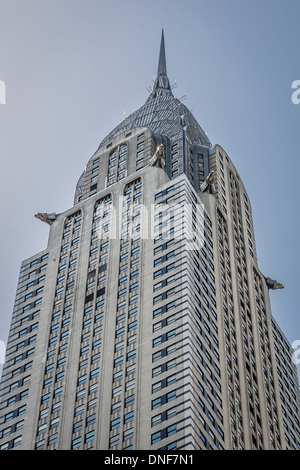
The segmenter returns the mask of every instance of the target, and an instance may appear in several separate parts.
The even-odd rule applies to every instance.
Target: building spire
[[[166,59],[165,48],[164,33],[164,29],[162,28],[161,38],[160,49],[159,59],[157,75],[164,74],[162,75],[167,75]]]
[[[167,74],[166,59],[165,46],[164,33],[164,29],[162,29],[161,38],[159,58],[157,74],[157,77],[155,81],[154,86],[152,93],[152,96],[156,96],[162,94],[168,94],[173,96],[171,89],[170,83]]]

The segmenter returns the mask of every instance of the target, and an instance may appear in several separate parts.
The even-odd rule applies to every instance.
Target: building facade
[[[250,201],[243,183],[225,150],[218,145],[213,146],[193,115],[173,94],[167,74],[164,38],[162,33],[157,77],[152,92],[143,106],[127,118],[106,137],[89,161],[76,186],[73,207],[61,214],[36,214],[50,226],[47,249],[22,262],[1,383],[0,449],[50,450],[55,449],[96,449],[100,450],[299,449],[299,389],[296,369],[292,361],[292,349],[270,313],[269,290],[282,286],[263,275],[258,268]]]

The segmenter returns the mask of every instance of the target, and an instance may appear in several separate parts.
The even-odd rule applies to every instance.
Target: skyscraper
[[[153,89],[144,105],[128,117],[105,138],[89,161],[76,186],[73,207],[60,214],[35,214],[50,227],[47,249],[22,262],[1,385],[1,449],[124,449],[128,450],[261,449],[299,449],[299,390],[296,369],[292,361],[292,349],[271,314],[268,290],[282,288],[280,284],[261,273],[258,268],[250,201],[240,176],[223,148],[212,144],[190,111],[173,94],[167,74],[164,36],[162,32],[157,75]]]

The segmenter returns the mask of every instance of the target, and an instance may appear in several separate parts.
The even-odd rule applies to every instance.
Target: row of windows
[[[195,275],[197,272],[197,278],[201,287],[201,288],[196,285],[199,294],[204,290],[206,294],[211,290],[210,298],[214,306],[216,306],[215,300],[212,294],[214,293],[214,287],[212,282],[208,283],[208,277],[200,269],[200,265],[195,259],[197,266],[197,270],[194,269]],[[160,366],[153,368],[152,375],[155,377],[175,367],[178,361],[178,358],[163,363]],[[179,346],[174,343],[171,345],[153,354],[152,360],[154,361],[159,360],[175,351]],[[170,339],[176,335],[176,330],[169,330],[163,335],[154,339],[153,348],[165,340]],[[154,327],[154,331],[163,326],[170,324],[178,318],[178,314],[164,318],[159,322],[155,323]],[[158,406],[168,400],[172,398],[172,396],[176,397],[173,390],[167,394],[160,397],[155,398],[153,404],[154,407]],[[173,302],[154,310],[154,319],[166,312],[175,307],[175,303]],[[154,279],[156,279],[168,272],[170,268],[174,270],[175,266],[173,263],[167,265],[169,269],[162,269],[154,272]],[[204,347],[203,349],[204,355],[209,359],[209,363],[211,363],[220,376],[220,369],[208,353]],[[211,259],[213,255],[210,250],[209,256],[207,252],[203,247],[203,251],[205,258],[211,266],[213,271],[214,267]],[[153,385],[152,392],[158,391],[163,385],[163,380]],[[218,346],[218,340],[212,333],[210,328],[206,322],[206,326],[208,329],[208,333],[213,335],[211,337],[216,339],[216,346]],[[154,249],[154,255],[168,247],[161,244],[162,249],[158,250],[159,246]],[[156,291],[162,287],[163,283],[162,282],[154,284],[154,290]],[[205,311],[213,326],[217,330],[216,325],[207,312]],[[208,302],[207,307],[211,309],[216,319],[216,313]],[[162,259],[156,258],[164,264],[166,259],[162,257]],[[213,349],[215,355],[218,361],[219,359],[217,351]],[[169,252],[171,259],[175,253]],[[199,252],[199,258],[203,263],[203,259]],[[200,312],[197,313],[200,319],[202,318]],[[160,419],[159,416],[155,415],[154,419]],[[211,237],[211,232],[207,233],[208,237]],[[166,285],[166,279],[163,279],[164,285]],[[174,282],[174,277],[171,276],[172,282]],[[199,303],[202,309],[202,304],[199,299]],[[202,343],[199,342],[200,346],[202,350]],[[173,290],[169,290],[172,296]],[[212,347],[211,343],[209,341],[210,347]],[[209,285],[209,289],[207,288],[207,284]],[[166,294],[164,298],[168,298]],[[200,271],[201,277],[198,273]],[[207,245],[205,247],[207,250]],[[155,297],[154,302],[155,304]],[[201,332],[200,326],[199,326]]]
[[[262,369],[264,376],[264,382],[266,394],[268,401],[271,401],[271,406],[267,405],[267,411],[269,419],[273,421],[274,425],[268,426],[273,433],[269,436],[274,447],[276,442],[278,448],[280,448],[280,441],[278,429],[278,417],[276,405],[273,375],[271,355],[269,340],[268,326],[267,322],[265,304],[263,286],[263,282],[257,272],[254,269],[253,276],[255,291],[257,318],[259,329],[261,356],[263,363]]]
[[[82,326],[80,357],[78,373],[74,417],[73,436],[70,448],[75,449],[83,445],[87,448],[93,448],[93,443],[95,436],[95,430],[90,430],[90,426],[95,425],[97,416],[97,407],[99,388],[100,369],[99,364],[101,357],[101,352],[103,328],[102,321],[104,317],[105,301],[105,289],[104,285],[107,277],[107,264],[109,257],[109,240],[108,240],[111,215],[109,206],[112,202],[110,194],[95,204],[90,252],[89,269],[86,284],[86,293],[84,314]]]
[[[157,432],[152,434],[151,437],[151,444],[154,444],[166,438],[171,436],[176,433],[180,430],[177,424],[178,423],[176,423],[164,428]]]
[[[59,261],[57,285],[54,298],[52,318],[50,329],[47,358],[44,373],[43,390],[41,398],[39,420],[36,433],[36,449],[41,449],[48,446],[54,448],[58,439],[58,434],[57,430],[60,421],[59,416],[64,389],[65,367],[67,362],[68,344],[70,332],[73,294],[75,286],[77,260],[80,237],[81,225],[81,213],[77,212],[68,218],[65,223],[62,238],[62,247]],[[46,432],[50,433],[47,439],[43,438]]]
[[[127,168],[127,152],[128,154],[127,144],[121,144],[115,149],[111,153],[109,157],[107,182],[108,186],[118,181],[126,176]]]
[[[134,409],[129,408],[134,406],[136,379],[135,381],[136,365],[135,361],[137,353],[135,346],[137,339],[137,332],[138,322],[137,318],[138,308],[137,304],[139,296],[139,263],[140,243],[139,236],[130,240],[125,237],[120,241],[120,263],[118,283],[119,287],[118,294],[118,308],[116,322],[114,367],[112,397],[110,429],[109,448],[115,448],[121,446],[127,449],[133,449],[134,425]],[[127,186],[124,191],[126,198],[124,202],[122,216],[123,226],[126,231],[126,223],[130,218],[132,214],[132,204],[141,197],[142,186],[140,180],[136,180]],[[136,206],[134,212],[136,219],[139,215],[139,206]],[[122,401],[123,394],[126,394],[126,398]],[[132,421],[132,426],[128,426]]]
[[[258,403],[257,378],[256,361],[253,338],[253,331],[251,311],[249,296],[248,282],[246,264],[243,224],[241,218],[242,211],[239,188],[239,184],[231,171],[229,173],[230,184],[231,206],[233,217],[233,225],[235,240],[234,251],[237,265],[238,275],[238,286],[241,317],[241,321],[244,358],[248,383],[248,405],[250,413],[250,425],[253,423],[252,429],[254,434],[252,434],[252,440],[254,448],[263,448],[264,444],[262,440],[260,407],[255,405]],[[260,436],[258,442],[255,435]],[[232,443],[237,443],[236,437]]]
[[[244,446],[243,432],[236,433],[236,429],[240,429],[241,424],[241,411],[237,404],[241,402],[240,392],[240,388],[236,378],[233,378],[232,371],[235,373],[234,377],[239,377],[239,367],[237,359],[236,336],[236,328],[234,316],[232,295],[231,272],[230,257],[228,237],[228,230],[226,222],[219,209],[217,213],[218,225],[218,231],[219,249],[221,265],[221,284],[222,286],[224,331],[225,335],[226,360],[227,370],[228,388],[229,400],[231,404],[230,409],[230,419],[232,430],[232,448],[240,448]],[[222,264],[222,259],[226,261]]]
[[[235,254],[237,262],[239,289],[239,294],[241,310],[241,324],[243,332],[242,336],[244,356],[249,386],[248,393],[248,404],[251,415],[250,424],[256,422],[257,431],[257,435],[261,436],[261,423],[260,408],[254,405],[258,399],[258,394],[256,385],[257,381],[256,362],[252,333],[253,329],[252,324],[251,309],[249,300],[248,281],[245,265],[246,260],[244,243],[243,230],[240,214],[241,214],[239,187],[238,183],[230,172],[231,187],[235,189],[231,192],[232,209],[234,214],[233,221],[233,225],[235,233]],[[261,438],[258,444],[256,440],[252,440],[256,447],[262,448],[263,444]],[[253,425],[253,430],[255,429]]]
[[[155,322],[153,326],[154,332],[164,327],[168,327],[167,331],[154,338],[152,343],[153,349],[152,362],[165,361],[152,369],[152,377],[154,378],[176,367],[182,360],[178,355],[178,350],[182,347],[182,341],[174,341],[181,330],[171,326],[174,322],[183,317],[183,312],[171,313],[176,305],[176,301],[167,301],[171,296],[177,293],[176,278],[180,279],[180,288],[183,288],[183,272],[165,276],[180,265],[191,271],[190,255],[183,266],[181,261],[172,262],[171,260],[179,254],[180,244],[175,244],[172,238],[166,243],[163,238],[164,232],[169,229],[163,222],[163,217],[158,213],[155,221],[161,226],[162,235],[160,244],[155,239],[154,257],[154,268],[161,266],[158,270],[154,269],[154,282],[153,291],[156,292],[166,287],[161,295],[154,295],[153,303],[163,302],[162,306],[153,310],[153,318],[157,319],[161,316],[161,320]],[[203,215],[203,223],[202,228],[206,241],[197,254],[200,263],[194,258],[195,265],[194,272],[197,278],[195,286],[199,296],[204,297],[203,291],[209,297],[211,304],[205,296],[205,304],[216,319],[216,313],[212,305],[216,307],[214,284],[214,270],[211,235],[211,222],[208,216]],[[158,193],[155,198],[163,208],[163,203],[174,204],[180,199],[184,200],[185,185],[180,186],[173,185]],[[152,410],[155,410],[161,406],[176,399],[180,396],[178,389],[172,389],[152,399]],[[178,406],[170,408],[152,416],[152,426],[177,415]],[[152,384],[152,393],[156,393],[165,387],[169,387],[172,383],[176,383],[176,373]],[[220,376],[220,368],[198,338],[198,346],[208,361]],[[161,430],[152,435],[152,445],[168,436],[168,431]],[[198,318],[204,321],[207,333],[210,335],[218,348],[218,340],[198,310]],[[203,334],[218,362],[219,354],[203,331]],[[155,349],[164,342],[173,339],[173,343],[157,351]],[[217,326],[205,308],[205,316],[210,320],[217,333]],[[177,357],[166,361],[166,358],[177,350]],[[201,333],[202,329],[194,316],[193,322]],[[197,196],[187,203],[197,203]],[[204,308],[199,298],[198,305]],[[171,430],[176,425],[171,424]],[[206,364],[203,358],[201,363]],[[204,268],[200,267],[201,262]],[[168,250],[164,255],[164,250]],[[159,257],[155,257],[159,252]],[[170,284],[174,283],[174,287]]]
[[[19,280],[18,291],[18,295],[21,300],[16,304],[11,327],[14,332],[12,339],[14,345],[7,348],[7,357],[2,376],[2,383],[8,383],[2,396],[2,402],[5,406],[1,419],[2,424],[9,423],[9,426],[3,427],[0,435],[3,440],[7,436],[11,439],[1,444],[0,450],[13,449],[21,444],[22,436],[17,434],[23,428],[24,420],[17,420],[18,416],[25,415],[27,406],[26,401],[29,391],[23,387],[29,384],[31,378],[30,371],[32,367],[32,362],[27,359],[33,357],[35,350],[32,346],[36,340],[36,335],[29,334],[38,330],[38,319],[40,312],[39,310],[32,311],[41,304],[46,272],[47,266],[48,252],[22,267]],[[25,291],[28,291],[22,298],[20,294]],[[14,377],[18,377],[18,381],[11,381]],[[9,411],[9,406],[13,406],[13,410]],[[23,339],[16,342],[17,338]],[[23,306],[27,301],[31,302]],[[40,298],[33,300],[35,297]],[[11,395],[14,390],[15,394]]]

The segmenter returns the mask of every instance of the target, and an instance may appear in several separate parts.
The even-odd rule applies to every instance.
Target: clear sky
[[[48,226],[33,217],[36,212],[63,212],[72,206],[75,185],[87,162],[105,136],[128,115],[144,104],[156,73],[161,29],[165,30],[168,75],[172,84],[177,84],[173,91],[193,113],[213,144],[219,143],[232,159],[247,189],[253,212],[259,267],[265,275],[277,280],[285,286],[284,290],[270,292],[273,314],[290,342],[300,341],[299,298],[300,261],[299,256],[299,192],[300,106],[292,103],[292,82],[300,79],[300,37],[299,28],[300,0],[0,0],[0,79],[6,84],[6,104],[0,104],[0,147],[1,169],[0,202],[1,206],[0,257],[0,339],[6,343],[21,261],[47,247]]]

